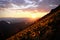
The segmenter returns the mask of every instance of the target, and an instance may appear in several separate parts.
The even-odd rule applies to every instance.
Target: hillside
[[[6,39],[7,40],[59,40],[60,38],[59,39],[60,35],[60,26],[59,28],[60,24],[60,21],[59,23],[60,17],[60,6],[59,6],[56,8],[51,10],[51,12],[46,15],[32,24],[28,26],[29,27],[17,33]]]

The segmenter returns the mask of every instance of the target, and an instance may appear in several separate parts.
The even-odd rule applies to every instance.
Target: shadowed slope
[[[60,17],[60,6],[59,6],[56,8],[51,10],[51,12],[40,19],[35,22],[29,26],[27,26],[29,27],[25,29],[20,32],[19,32],[15,34],[9,38],[5,39],[8,40],[58,40],[59,39],[60,31],[60,26],[59,28],[60,24],[60,21],[59,23]]]

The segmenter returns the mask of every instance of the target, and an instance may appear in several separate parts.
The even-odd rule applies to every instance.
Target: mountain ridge
[[[23,30],[21,32],[19,32],[10,37],[10,38],[8,38],[6,40],[57,40],[59,37],[58,36],[57,37],[54,37],[54,34],[56,36],[56,34],[59,35],[57,31],[59,31],[60,32],[58,29],[60,25],[59,25],[59,20],[60,20],[59,14],[60,15],[60,5],[56,8],[51,10],[51,12],[35,22],[32,24],[29,27]],[[55,34],[55,33],[57,33]]]

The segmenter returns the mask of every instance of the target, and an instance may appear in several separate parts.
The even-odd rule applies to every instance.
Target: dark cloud
[[[41,3],[46,5],[53,4],[58,4],[56,5],[60,4],[60,0],[45,0]]]
[[[9,2],[10,1],[4,0],[0,0],[0,7],[5,8],[10,7]]]
[[[54,8],[58,5],[60,4],[60,0],[0,0],[0,7],[7,7],[5,8],[10,7],[12,7],[11,3],[12,4],[18,7],[23,8],[36,8],[49,9]]]
[[[11,2],[18,5],[22,5],[26,2],[23,0],[12,0]]]

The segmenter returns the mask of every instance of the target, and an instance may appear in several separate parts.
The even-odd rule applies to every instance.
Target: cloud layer
[[[3,6],[1,7],[7,7],[5,8],[9,7],[7,8],[19,9],[31,8],[35,8],[38,7],[38,4],[43,1],[41,0],[36,0],[38,1],[34,0],[9,0],[11,1],[7,0],[3,0],[1,1],[0,2],[0,7]],[[6,6],[6,5],[7,5],[8,6]]]
[[[31,9],[38,8],[42,8],[40,7],[44,8],[48,8],[49,6],[49,8],[53,7],[51,8],[55,7],[60,4],[59,0],[0,0],[0,8],[5,8],[18,9],[22,9],[33,8]],[[52,7],[52,5],[53,5],[53,6]]]

